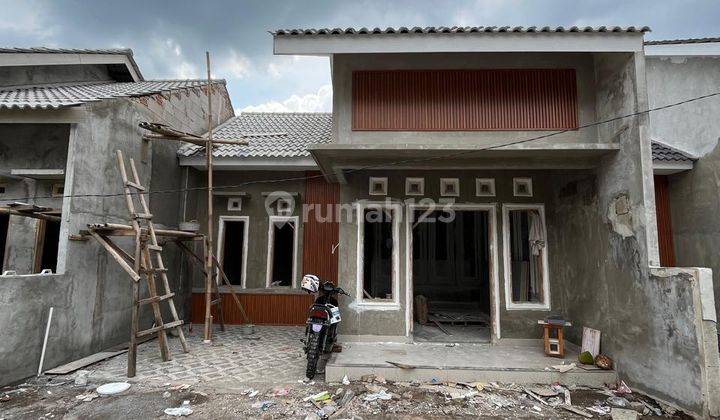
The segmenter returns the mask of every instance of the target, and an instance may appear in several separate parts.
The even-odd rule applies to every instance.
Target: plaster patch
[[[616,196],[610,203],[608,211],[608,220],[610,221],[613,231],[625,238],[634,236],[633,228],[632,207],[628,195],[623,193]]]

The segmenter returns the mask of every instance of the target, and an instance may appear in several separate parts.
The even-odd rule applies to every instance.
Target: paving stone
[[[215,331],[213,345],[204,344],[202,338],[202,329],[195,327],[194,333],[186,335],[190,353],[183,353],[178,338],[169,338],[169,344],[173,360],[166,362],[162,362],[157,344],[153,341],[143,343],[138,347],[137,360],[137,375],[135,379],[157,383],[178,382],[192,383],[202,381],[230,380],[234,382],[294,382],[304,377],[305,360],[300,341],[304,333],[304,327],[282,326],[256,326],[255,336],[260,340],[249,340],[241,334],[241,327],[227,326],[227,331]],[[120,380],[125,379],[127,358],[121,356],[94,365],[93,377]]]

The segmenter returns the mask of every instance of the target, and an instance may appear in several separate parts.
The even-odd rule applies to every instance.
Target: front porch
[[[501,340],[498,344],[462,343],[445,344],[439,343],[344,343],[342,352],[334,354],[326,364],[326,382],[339,382],[346,374],[350,380],[358,380],[364,375],[374,374],[388,380],[408,382],[414,381],[433,382],[497,382],[522,384],[559,382],[564,385],[577,385],[599,387],[617,380],[616,371],[606,371],[590,366],[576,367],[564,373],[551,367],[555,365],[577,363],[578,351],[567,347],[565,359],[553,358],[544,356],[541,342],[534,340]],[[402,368],[388,362],[402,364]]]

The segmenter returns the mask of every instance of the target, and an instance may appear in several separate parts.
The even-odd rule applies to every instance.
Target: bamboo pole
[[[212,133],[212,90],[211,83],[210,54],[206,50],[207,83],[206,87],[207,91],[208,105],[207,119],[208,125],[208,135],[205,143],[208,187],[207,192],[207,231],[206,240],[207,244],[205,265],[206,269],[205,311],[205,317],[204,336],[205,342],[210,342],[211,336],[212,319],[211,314],[212,284],[213,278],[212,274],[213,260],[213,177],[213,169],[212,146],[213,142]]]

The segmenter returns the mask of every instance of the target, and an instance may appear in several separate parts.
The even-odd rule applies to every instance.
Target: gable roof
[[[547,26],[542,27],[532,26],[528,27],[520,26],[466,26],[438,27],[430,26],[428,27],[397,27],[399,28],[389,27],[385,29],[377,28],[369,29],[364,27],[359,29],[349,28],[291,29],[279,29],[270,33],[275,36],[314,35],[361,35],[384,34],[431,34],[454,33],[476,33],[480,32],[495,33],[565,33],[582,32],[601,33],[636,32],[641,33],[651,31],[648,26],[635,27],[605,26],[594,27],[588,26],[583,27],[573,26],[566,28],[562,26],[551,27]]]
[[[312,144],[323,143],[330,143],[332,139],[332,113],[264,113],[244,112],[228,120],[213,131],[213,138],[221,140],[233,140],[244,139],[250,141],[247,146],[220,144],[213,149],[213,156],[218,158],[287,157],[310,157],[307,147]],[[205,156],[204,147],[195,145],[185,144],[178,151],[178,155],[185,157],[198,156]]]
[[[35,47],[0,47],[0,54],[38,54],[67,55],[71,54],[82,55],[121,55],[126,57],[128,62],[140,81],[144,80],[139,68],[134,58],[132,49],[126,48],[89,49],[61,48]]]
[[[40,109],[57,108],[80,105],[86,103],[121,97],[135,97],[182,89],[204,86],[208,84],[206,80],[154,80],[152,81],[130,82],[95,82],[67,85],[53,85],[16,89],[0,89],[0,108],[15,109]],[[225,83],[225,80],[214,80],[213,83]]]
[[[697,159],[687,153],[679,150],[653,140],[651,143],[652,153],[653,162],[692,162]]]

